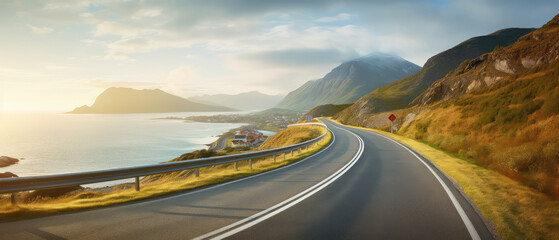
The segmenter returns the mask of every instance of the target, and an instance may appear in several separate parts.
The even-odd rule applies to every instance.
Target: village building
[[[263,142],[267,137],[257,130],[253,129],[244,129],[236,132],[232,142],[232,146],[234,147],[255,146],[256,146]]]

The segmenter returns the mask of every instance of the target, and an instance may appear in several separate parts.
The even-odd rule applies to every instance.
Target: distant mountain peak
[[[276,107],[281,108],[307,111],[316,106],[326,104],[343,104],[352,102],[371,91],[386,84],[414,73],[420,69],[420,67],[400,57],[391,54],[374,52],[366,56],[357,58],[344,62],[333,69],[321,79],[308,81],[297,89],[289,93]]]
[[[225,107],[191,102],[183,98],[167,93],[159,89],[145,89],[139,90],[130,88],[118,87],[110,87],[102,92],[96,99],[93,105],[90,107],[86,105],[74,109],[71,113],[148,113],[171,112],[196,112],[219,111],[232,111],[233,109]]]
[[[276,105],[284,96],[278,95],[268,95],[255,90],[236,94],[222,94],[195,96],[188,98],[190,100],[194,102],[209,104],[215,104],[232,108],[236,109],[247,110],[261,110],[270,108]]]

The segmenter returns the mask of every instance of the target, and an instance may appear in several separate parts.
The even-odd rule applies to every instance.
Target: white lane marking
[[[479,240],[481,239],[475,228],[455,196],[454,195],[449,188],[433,169],[422,159],[414,152],[407,147],[401,143],[393,139],[383,135],[375,132],[366,131],[372,133],[392,141],[396,143],[401,146],[408,151],[423,163],[428,169],[436,178],[442,186],[445,191],[449,197],[455,208],[459,214],[468,231],[470,235],[473,240]]]
[[[296,165],[306,161],[312,158],[321,153],[329,148],[334,144],[335,140],[335,136],[333,132],[331,132],[329,128],[327,128],[332,134],[332,140],[330,144],[325,148],[320,151],[313,154],[303,159],[298,161],[275,169],[260,173],[250,176],[239,179],[226,182],[210,187],[190,192],[184,193],[177,195],[163,198],[159,199],[155,199],[135,204],[136,205],[147,204],[159,201],[163,201],[190,195],[214,189],[235,183],[254,178],[266,174],[271,173],[285,169]]]
[[[291,207],[316,193],[333,182],[340,177],[346,172],[355,164],[362,154],[364,149],[364,142],[359,136],[345,129],[334,126],[348,132],[355,136],[359,142],[359,149],[352,159],[340,169],[325,179],[315,185],[296,195],[263,211],[229,225],[221,228],[200,236],[194,239],[196,240],[209,238],[215,236],[210,239],[222,239],[228,237],[253,226]],[[214,235],[222,234],[218,236]]]

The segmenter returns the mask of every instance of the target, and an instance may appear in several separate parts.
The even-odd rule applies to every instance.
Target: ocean
[[[53,113],[0,113],[0,156],[7,156],[21,159],[18,164],[0,168],[0,172],[12,172],[22,177],[68,173],[147,165],[168,161],[185,153],[201,149],[207,149],[206,145],[216,140],[220,134],[244,124],[214,123],[205,123],[176,120],[156,119],[168,117],[184,117],[198,115],[214,115],[231,113],[168,113],[146,114],[75,114]],[[109,185],[101,183],[96,185]]]

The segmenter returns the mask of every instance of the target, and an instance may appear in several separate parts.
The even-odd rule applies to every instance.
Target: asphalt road
[[[227,140],[235,135],[232,133],[227,133],[226,135],[222,136],[216,140],[216,145],[212,147],[211,147],[207,150],[219,150],[224,149],[227,145]]]
[[[212,238],[259,239],[470,239],[477,234],[483,239],[492,239],[491,235],[477,214],[448,180],[435,170],[431,170],[411,152],[391,140],[362,130],[350,129],[355,135],[330,122],[326,122],[335,135],[335,141],[326,149],[295,164],[276,170],[239,180],[202,189],[155,199],[86,211],[0,223],[0,239],[171,239]],[[448,191],[439,182],[438,178],[442,179]],[[471,222],[470,231],[464,222]],[[463,209],[462,216],[457,209]]]

